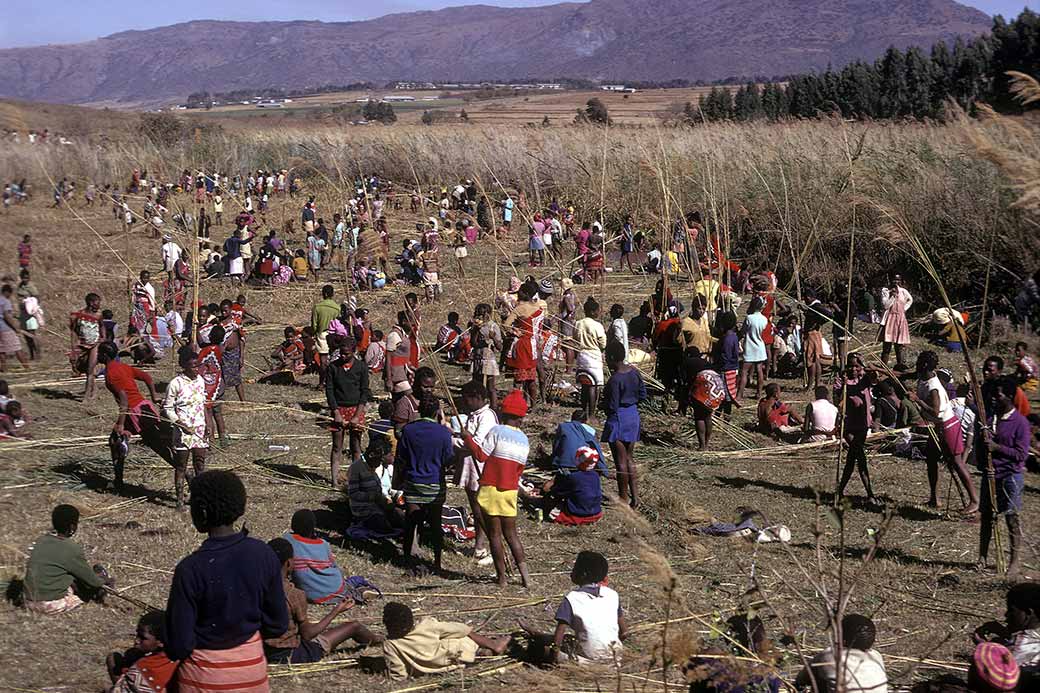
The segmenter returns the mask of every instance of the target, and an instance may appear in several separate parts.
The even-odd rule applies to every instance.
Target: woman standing
[[[917,389],[909,393],[910,399],[917,404],[922,417],[929,425],[926,449],[930,494],[928,503],[929,507],[937,507],[937,491],[940,460],[944,461],[955,477],[968,493],[969,504],[963,511],[968,514],[977,513],[979,506],[978,493],[961,454],[965,448],[960,422],[951,405],[947,391],[936,372],[938,357],[934,351],[925,351],[919,354],[916,365],[918,378]]]
[[[622,236],[620,242],[620,249],[619,270],[623,269],[627,260],[628,267],[631,273],[636,274],[632,265],[631,256],[635,248],[634,236],[635,234],[631,215],[626,215],[622,230]]]
[[[619,342],[611,342],[606,349],[606,359],[608,367],[612,374],[605,386],[604,403],[606,418],[601,440],[610,444],[617,469],[619,497],[633,508],[638,506],[638,489],[636,468],[633,459],[634,444],[639,440],[641,423],[637,405],[648,397],[645,385],[638,370],[625,362],[625,349]]]
[[[761,312],[765,302],[757,295],[750,303],[742,332],[744,336],[744,361],[740,369],[740,376],[737,391],[737,401],[741,400],[752,370],[756,371],[756,401],[762,398],[768,354],[764,336],[770,322]]]
[[[262,639],[280,637],[289,628],[289,617],[280,564],[273,551],[261,541],[248,537],[246,530],[236,531],[233,525],[244,514],[246,507],[246,490],[240,479],[231,471],[215,470],[198,475],[191,486],[190,510],[193,526],[209,536],[196,551],[179,562],[175,570],[167,604],[165,650],[170,659],[181,662],[177,674],[180,693],[207,693],[218,689],[240,693],[267,693],[269,689]]]
[[[544,312],[534,299],[534,291],[530,284],[522,284],[518,292],[518,304],[504,321],[504,327],[512,330],[514,337],[505,363],[513,370],[515,386],[525,392],[529,405],[533,407],[538,397],[537,363],[537,337],[540,333]]]
[[[909,327],[906,314],[914,302],[910,293],[901,286],[901,277],[897,274],[891,282],[889,287],[882,289],[882,303],[885,309],[882,319],[879,337],[883,344],[881,359],[886,366],[894,344],[896,356],[896,366],[904,366],[904,347],[910,343]]]
[[[574,292],[572,279],[564,277],[560,282],[563,289],[559,305],[561,343],[564,348],[565,359],[568,367],[574,364],[575,357],[575,351],[573,347],[574,326],[577,318],[576,313],[576,296]]]
[[[870,481],[865,448],[866,437],[871,428],[872,396],[871,388],[875,383],[874,374],[866,371],[862,358],[856,353],[848,354],[845,374],[835,382],[835,395],[844,414],[844,439],[848,447],[845,464],[837,491],[837,496],[842,498],[846,487],[850,480],[854,469],[858,470],[862,482],[869,502],[876,505],[880,503],[873,493]]]
[[[486,388],[491,408],[497,410],[498,402],[496,379],[499,374],[499,357],[503,344],[502,330],[492,317],[492,309],[489,304],[481,303],[476,306],[470,331],[470,337],[472,348],[472,381]]]

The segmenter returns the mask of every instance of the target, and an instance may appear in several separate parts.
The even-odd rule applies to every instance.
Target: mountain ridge
[[[180,99],[192,92],[272,87],[295,89],[363,81],[387,82],[395,80],[454,81],[572,78],[659,81],[673,79],[710,80],[799,73],[879,56],[889,45],[930,47],[936,41],[977,35],[990,29],[990,20],[983,12],[947,0],[593,0],[522,8],[475,5],[393,14],[369,20],[337,22],[306,20],[263,22],[197,20],[161,27],[123,31],[86,42],[0,50],[0,97],[82,104],[149,102]]]

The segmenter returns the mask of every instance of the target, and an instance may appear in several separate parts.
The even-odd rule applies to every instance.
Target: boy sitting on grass
[[[873,648],[876,637],[876,628],[872,620],[865,616],[849,613],[842,619],[843,663],[841,675],[844,683],[842,689],[848,693],[887,693],[887,676],[881,654]],[[829,647],[812,659],[810,668],[803,668],[796,679],[795,686],[803,688],[811,685],[810,678],[815,679],[817,691],[831,691],[836,689],[837,671],[833,649]]]
[[[306,594],[307,601],[318,604],[343,600],[346,587],[343,575],[336,563],[328,542],[315,536],[316,518],[310,509],[302,509],[295,512],[291,520],[291,532],[285,533],[283,537],[292,547],[292,580],[296,586]]]
[[[166,690],[177,669],[177,663],[170,660],[164,652],[165,632],[165,611],[149,611],[140,618],[137,625],[134,647],[123,653],[111,652],[106,659],[107,669],[113,683],[106,693],[160,693]]]
[[[383,609],[383,621],[387,635],[382,644],[387,670],[392,680],[400,681],[419,674],[437,674],[453,670],[474,662],[478,653],[500,655],[504,653],[509,643],[509,638],[494,639],[478,634],[468,624],[440,621],[428,616],[416,624],[412,610],[407,605],[396,602],[388,602]]]
[[[1035,680],[1040,672],[1040,584],[1032,583],[1019,583],[1009,588],[1006,599],[1006,625],[996,621],[983,624],[973,634],[974,643],[994,642],[1007,646],[1013,655],[1016,662],[1022,669],[1024,680]]]
[[[578,587],[566,594],[555,614],[556,628],[552,636],[532,630],[522,619],[518,624],[531,638],[537,648],[549,648],[545,661],[560,662],[571,660],[579,663],[600,662],[613,662],[620,654],[623,642],[627,636],[627,626],[617,592],[605,585],[608,574],[608,560],[600,553],[582,550],[577,557],[571,573],[571,582]],[[568,627],[575,632],[577,648],[564,648],[564,642]]]
[[[559,472],[542,486],[541,506],[547,518],[556,523],[571,526],[593,524],[602,518],[602,494],[601,477],[597,469],[601,462],[599,453],[591,447],[583,446],[575,452],[576,466],[569,474]]]
[[[101,602],[104,594],[103,587],[114,585],[114,580],[106,575],[103,568],[96,566],[92,568],[87,564],[82,547],[70,538],[77,532],[80,513],[74,506],[64,504],[56,506],[52,512],[53,532],[41,536],[33,546],[28,560],[24,582],[24,596],[26,609],[45,614],[58,614],[70,611],[92,599]]]
[[[318,662],[346,640],[352,639],[361,644],[379,642],[382,638],[354,620],[332,627],[332,622],[336,616],[353,607],[353,600],[342,600],[318,623],[308,621],[308,597],[289,581],[294,572],[294,546],[284,538],[276,538],[267,543],[283,566],[283,586],[288,604],[290,618],[288,630],[281,637],[264,639],[264,650],[268,662],[297,664]]]

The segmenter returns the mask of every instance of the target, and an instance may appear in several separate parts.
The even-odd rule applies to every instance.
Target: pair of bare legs
[[[334,487],[339,487],[339,481],[343,448],[345,435],[343,428],[338,428],[332,432],[332,449],[330,453],[331,482]],[[361,454],[361,430],[349,429],[349,453],[351,462],[358,460]]]
[[[489,544],[495,567],[498,585],[504,588],[507,584],[507,564],[504,545],[508,546],[521,577],[521,583],[524,588],[529,587],[530,583],[524,551],[516,529],[516,517],[495,516],[483,514],[487,532]]]
[[[737,396],[738,401],[743,399],[744,391],[750,377],[750,374],[753,368],[756,374],[756,399],[761,399],[765,380],[765,370],[766,362],[746,362],[742,364],[738,383]]]

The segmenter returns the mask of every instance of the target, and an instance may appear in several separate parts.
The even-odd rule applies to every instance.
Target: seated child
[[[438,352],[442,351],[446,353],[448,362],[454,363],[458,341],[462,331],[459,325],[459,314],[453,311],[448,313],[447,322],[439,328],[434,348]]]
[[[136,327],[128,326],[126,338],[123,341],[122,349],[120,356],[129,355],[133,361],[135,365],[150,365],[156,363],[157,355],[150,339],[145,337],[140,334]]]
[[[966,682],[952,675],[944,675],[935,679],[918,683],[911,689],[912,693],[996,693],[1032,690],[1021,676],[1021,672],[1007,648],[1000,644],[986,642],[978,645],[973,652]]]
[[[306,508],[295,512],[291,520],[291,532],[287,532],[283,537],[293,548],[293,581],[306,595],[308,601],[318,604],[341,601],[345,596],[346,586],[343,575],[336,563],[328,542],[315,536],[316,519],[314,513]]]
[[[691,656],[681,669],[690,684],[689,693],[736,693],[740,691],[752,691],[764,693],[779,693],[782,684],[775,674],[776,668],[769,662],[776,659],[770,656],[772,649],[764,624],[758,616],[748,617],[747,613],[739,613],[726,620],[725,627],[718,630],[719,637],[709,637],[700,653]],[[747,656],[749,652],[763,659],[756,661]],[[829,693],[825,689],[817,693]]]
[[[110,653],[106,659],[106,666],[114,686],[107,689],[107,693],[158,693],[166,690],[177,669],[177,663],[170,660],[164,652],[165,630],[165,611],[149,611],[142,616],[138,622],[134,647],[123,653],[116,652]]]
[[[1016,377],[1022,390],[1029,392],[1036,392],[1040,383],[1040,370],[1035,359],[1028,352],[1028,345],[1024,342],[1018,342],[1015,347],[1016,367]]]
[[[383,609],[383,622],[386,629],[386,638],[382,644],[387,670],[392,680],[400,681],[419,674],[436,674],[451,671],[474,662],[478,653],[498,655],[504,653],[509,643],[509,638],[493,639],[476,633],[467,623],[443,622],[427,616],[416,625],[412,611],[407,605],[396,602],[388,602]]]
[[[365,363],[371,373],[382,373],[385,365],[386,349],[386,342],[384,338],[384,334],[381,330],[375,329],[372,333],[371,341],[366,349],[364,356]]]
[[[561,662],[570,659],[580,663],[594,661],[613,662],[620,654],[622,643],[627,637],[627,627],[617,592],[605,585],[608,574],[608,562],[604,556],[596,552],[582,551],[577,556],[571,574],[571,582],[578,587],[566,594],[555,614],[556,628],[552,636],[534,631],[523,620],[519,624],[534,640],[549,647],[549,661]],[[574,629],[577,647],[565,651],[564,640],[568,628]]]
[[[371,435],[369,445],[364,455],[351,464],[348,474],[348,498],[352,519],[352,527],[359,527],[381,534],[392,533],[403,525],[403,509],[399,509],[398,502],[403,502],[402,493],[391,488],[394,454],[388,436]]]
[[[602,495],[601,478],[596,468],[601,459],[599,455],[592,447],[580,447],[576,453],[576,470],[568,474],[558,474],[544,485],[542,489],[549,504],[549,516],[555,523],[573,526],[596,523],[602,516]]]
[[[802,419],[785,404],[780,400],[781,388],[778,383],[770,383],[765,386],[765,397],[759,401],[757,411],[759,430],[763,433],[779,439],[783,436],[796,435],[800,433],[803,423]]]
[[[1032,678],[1040,674],[1040,584],[1023,582],[1012,586],[1008,591],[1006,598],[1006,627],[998,622],[991,622],[983,625],[974,632],[973,639],[975,643],[994,642],[1007,646],[1019,667]]]
[[[587,424],[587,413],[583,410],[576,410],[572,413],[571,420],[558,425],[554,440],[552,454],[552,464],[556,472],[566,474],[577,468],[577,451],[583,447],[592,448],[597,454],[599,460],[595,469],[603,476],[608,476],[608,470],[603,460],[603,455],[595,429]]]
[[[317,346],[314,331],[311,326],[306,326],[301,330],[300,339],[304,347],[304,353],[305,373],[314,373],[320,371],[320,356],[317,351]]]
[[[24,581],[25,607],[32,611],[47,614],[57,614],[71,611],[91,599],[102,601],[105,587],[115,583],[100,566],[90,567],[86,562],[82,547],[70,539],[77,532],[80,513],[74,506],[62,504],[55,507],[52,512],[53,532],[40,537],[30,550]]]
[[[294,557],[294,546],[284,538],[276,538],[267,543],[277,556],[283,568],[283,584],[290,617],[288,629],[281,637],[264,639],[264,652],[269,663],[290,663],[294,664],[318,662],[346,640],[352,639],[361,644],[367,644],[381,641],[382,637],[373,633],[363,625],[355,621],[349,621],[333,627],[331,622],[340,614],[354,606],[353,600],[343,600],[327,613],[321,621],[315,623],[308,620],[308,597],[289,581],[294,572],[294,565],[298,559]]]
[[[284,339],[272,354],[273,371],[263,376],[260,380],[261,383],[292,385],[297,377],[303,375],[306,370],[305,355],[305,346],[295,327],[287,326],[283,332]]]
[[[872,620],[863,615],[849,614],[842,619],[843,656],[845,660],[842,673],[843,689],[848,693],[887,693],[887,676],[881,654],[873,648],[876,637],[876,629]],[[796,686],[810,686],[810,677],[814,678],[819,691],[835,690],[837,677],[833,649],[828,647],[813,658],[809,669],[803,668],[796,680]]]
[[[0,406],[0,439],[21,437],[22,438],[32,438],[25,430],[25,426],[27,422],[23,415],[21,403],[15,400],[8,400],[5,405]]]
[[[294,281],[306,281],[308,277],[309,266],[303,249],[298,249],[291,263],[293,274]]]

